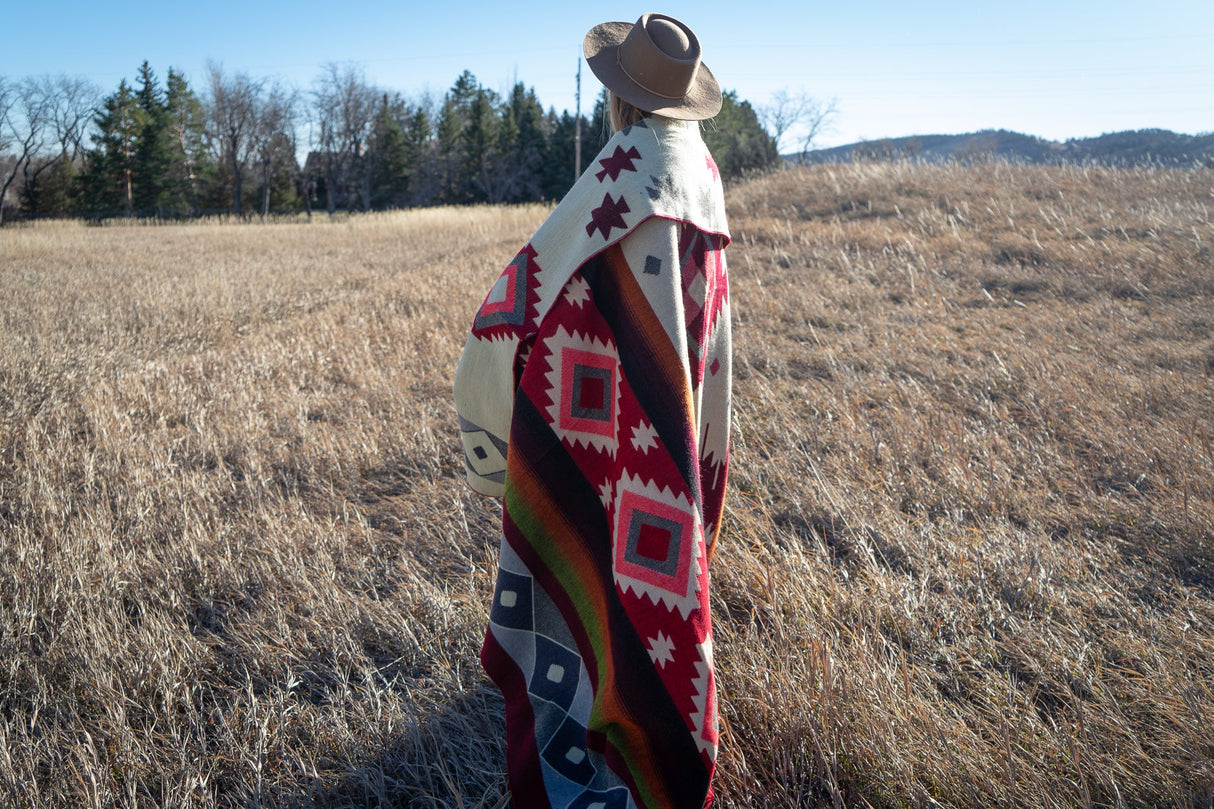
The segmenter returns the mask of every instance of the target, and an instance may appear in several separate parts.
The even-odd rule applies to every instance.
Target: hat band
[[[686,97],[686,91],[678,95],[670,95],[648,86],[645,82],[639,79],[630,72],[621,58],[622,46],[616,48],[616,64],[625,75],[639,87],[649,93],[658,97],[670,100],[681,100]]]

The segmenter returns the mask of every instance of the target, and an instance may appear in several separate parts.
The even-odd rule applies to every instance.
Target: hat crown
[[[677,59],[684,60],[692,56],[692,48],[691,41],[687,34],[670,20],[658,17],[648,21],[645,29],[650,38],[660,51],[669,56]]]
[[[664,15],[650,13],[642,15],[619,47],[617,57],[618,66],[645,91],[666,99],[679,99],[684,97],[695,81],[700,61],[700,44],[694,33],[679,21]]]

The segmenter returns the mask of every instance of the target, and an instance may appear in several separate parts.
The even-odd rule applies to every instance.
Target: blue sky
[[[583,34],[594,24],[611,19],[633,21],[644,11],[661,11],[687,21],[703,40],[705,59],[723,85],[758,107],[780,88],[837,101],[838,117],[818,145],[836,145],[864,139],[1006,128],[1056,140],[1155,126],[1192,134],[1214,130],[1214,1],[1194,0],[1077,2],[1028,0],[999,4],[975,2],[818,2],[807,0],[733,3],[673,0],[659,4],[560,2],[426,2],[370,0],[337,3],[216,0],[186,4],[130,0],[115,11],[105,2],[14,3],[6,12],[0,76],[60,74],[87,76],[109,93],[146,58],[161,77],[175,66],[201,89],[207,59],[257,77],[275,77],[306,90],[325,62],[358,62],[371,82],[413,96],[429,91],[439,97],[466,68],[485,86],[504,92],[516,79],[534,87],[544,107],[573,110],[575,76]],[[600,85],[584,69],[582,108],[588,113]]]

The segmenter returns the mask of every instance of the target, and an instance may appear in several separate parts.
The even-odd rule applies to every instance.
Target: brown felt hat
[[[719,84],[709,69],[701,61],[701,47],[698,39],[688,26],[674,18],[662,14],[646,13],[636,23],[608,22],[595,26],[584,38],[584,51],[588,65],[604,86],[641,110],[680,120],[703,120],[713,116],[721,109],[722,97]]]

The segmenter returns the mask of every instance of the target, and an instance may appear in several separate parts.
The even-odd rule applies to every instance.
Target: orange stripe
[[[651,748],[648,735],[638,723],[615,683],[615,659],[607,639],[609,609],[589,554],[571,552],[580,541],[579,533],[566,518],[550,487],[521,454],[511,453],[508,474],[507,505],[511,515],[527,515],[519,526],[540,530],[541,536],[523,533],[568,595],[594,651],[595,660],[584,662],[596,664],[597,682],[589,729],[605,735],[629,767],[634,782],[646,806],[655,808],[672,805],[658,757]]]

